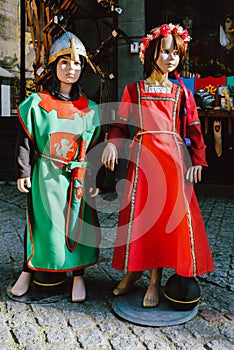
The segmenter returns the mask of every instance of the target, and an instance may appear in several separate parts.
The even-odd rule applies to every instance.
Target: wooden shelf
[[[204,117],[204,132],[205,136],[208,132],[209,128],[209,119],[220,119],[225,118],[227,119],[228,127],[228,134],[232,134],[232,118],[234,118],[234,109],[230,110],[232,111],[228,111],[221,109],[217,110],[213,109],[209,109],[205,110],[199,110],[198,113],[200,119],[203,119]]]

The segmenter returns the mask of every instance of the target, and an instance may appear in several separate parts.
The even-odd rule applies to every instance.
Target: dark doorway
[[[186,17],[192,18],[192,34],[195,38],[200,35],[207,37],[215,31],[216,31],[223,16],[228,12],[234,11],[234,5],[233,0],[228,0],[216,2],[209,0],[204,1],[202,0],[186,0],[188,1],[180,0],[179,1],[169,0],[164,2],[155,0],[146,0],[146,31],[160,24],[172,22],[173,23],[178,23],[182,25]]]

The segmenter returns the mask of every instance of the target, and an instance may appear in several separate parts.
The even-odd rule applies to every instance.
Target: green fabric
[[[234,76],[227,76],[226,80],[227,78],[227,85],[231,86],[229,87],[234,87]]]
[[[73,251],[68,250],[65,236],[66,226],[67,206],[71,180],[71,173],[65,168],[61,169],[53,160],[40,156],[36,155],[32,173],[32,187],[28,195],[28,205],[26,225],[27,231],[27,258],[29,267],[38,270],[38,269],[54,271],[66,271],[92,265],[97,261],[100,236],[97,214],[94,208],[95,202],[91,205],[86,203],[85,199],[86,193],[80,201],[75,197],[72,212],[73,218],[72,229],[69,234],[70,242],[79,235],[79,240]],[[48,113],[38,105],[41,100],[40,96],[36,93],[25,100],[19,107],[19,118],[26,131],[33,141],[37,152],[40,154],[51,157],[51,145],[52,135],[59,133],[64,133],[75,136],[80,135],[80,138],[87,140],[87,149],[92,146],[99,136],[99,115],[97,105],[89,100],[89,105],[90,111],[81,117],[78,110],[74,115],[74,119],[57,118],[57,110],[52,110]],[[74,159],[68,167],[74,167]],[[78,208],[76,201],[79,202]],[[79,219],[79,213],[82,220]]]

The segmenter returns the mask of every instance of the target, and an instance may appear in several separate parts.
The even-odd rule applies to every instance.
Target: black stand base
[[[154,308],[143,308],[142,303],[145,291],[143,288],[135,288],[133,291],[115,298],[112,305],[113,309],[117,315],[124,319],[128,321],[139,325],[148,326],[171,326],[186,323],[197,315],[198,309],[196,305],[192,310],[186,311],[178,311],[171,308],[162,297],[158,306]]]
[[[11,282],[7,289],[7,294],[12,300],[24,303],[31,303],[29,304],[35,303],[39,304],[48,303],[52,303],[68,297],[71,293],[71,281],[72,280],[68,279],[62,283],[58,285],[54,286],[42,286],[38,285],[33,282],[31,284],[27,293],[19,297],[12,294],[11,291],[12,286],[14,285],[15,281]]]

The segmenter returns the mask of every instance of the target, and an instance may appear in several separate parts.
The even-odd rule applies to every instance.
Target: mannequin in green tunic
[[[98,107],[95,103],[81,95],[83,70],[86,56],[86,51],[82,42],[70,32],[66,32],[54,42],[51,48],[48,63],[54,77],[51,87],[46,91],[39,93],[34,93],[21,103],[18,109],[18,114],[22,129],[19,134],[19,140],[17,146],[17,185],[19,190],[27,194],[27,203],[25,241],[25,259],[23,271],[10,291],[15,295],[20,296],[26,293],[29,288],[33,271],[50,272],[73,272],[72,301],[83,301],[86,297],[86,291],[84,279],[84,268],[97,263],[100,238],[100,233],[94,198],[98,193],[98,188],[88,183],[86,170],[90,165],[89,151],[94,148],[98,141],[100,130]]]

